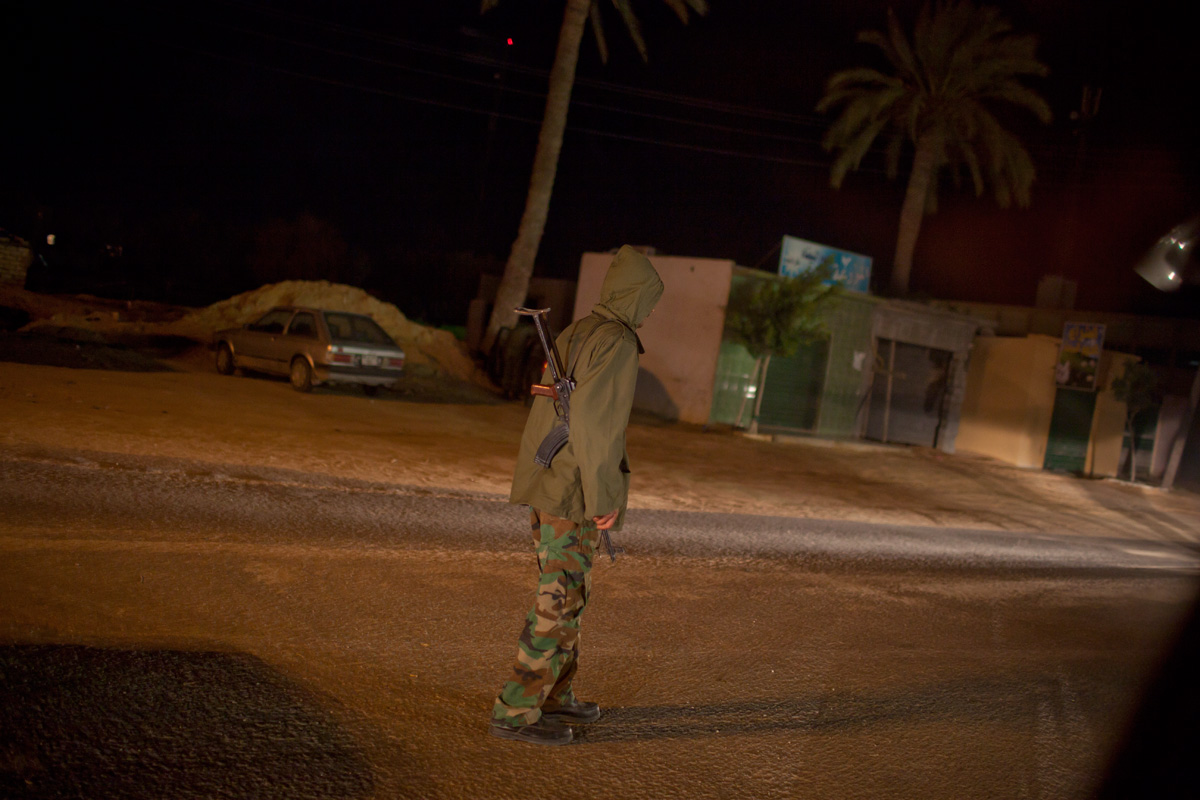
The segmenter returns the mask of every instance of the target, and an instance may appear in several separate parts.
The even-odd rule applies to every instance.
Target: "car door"
[[[286,336],[281,339],[282,349],[279,354],[282,369],[290,370],[291,359],[297,355],[304,354],[312,364],[321,363],[316,351],[323,349],[316,317],[313,312],[304,310],[297,310],[288,327]]]
[[[293,313],[291,309],[274,309],[246,327],[237,338],[237,357],[240,364],[251,369],[275,373],[280,373],[280,352],[283,347],[284,332]],[[282,369],[286,371],[286,364]]]

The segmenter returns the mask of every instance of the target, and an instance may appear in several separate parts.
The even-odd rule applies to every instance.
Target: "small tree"
[[[1145,411],[1155,408],[1159,405],[1157,377],[1153,369],[1144,363],[1128,361],[1122,374],[1113,380],[1112,387],[1115,398],[1126,405],[1125,429],[1130,441],[1130,480],[1136,482],[1137,431],[1136,418]]]
[[[791,357],[801,345],[822,338],[827,328],[818,313],[820,305],[840,288],[831,282],[833,271],[831,255],[813,270],[795,277],[770,276],[759,280],[741,282],[731,291],[726,314],[725,331],[728,339],[744,346],[756,360],[750,383],[756,387],[756,401],[749,430],[756,433],[767,372],[772,356]],[[736,420],[740,424],[747,400],[744,395]]]

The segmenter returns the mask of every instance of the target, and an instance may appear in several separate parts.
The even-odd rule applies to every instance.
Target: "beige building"
[[[724,324],[725,308],[734,267],[733,260],[651,255],[650,260],[664,282],[664,294],[654,312],[638,332],[646,351],[641,357],[635,407],[668,418],[698,424],[708,423]],[[573,316],[575,320],[585,317],[599,300],[601,283],[613,258],[613,253],[585,253],[582,257]]]
[[[1119,468],[1126,406],[1115,398],[1110,387],[1113,378],[1123,372],[1125,363],[1138,357],[1104,350],[1100,358],[1096,393],[1056,387],[1055,370],[1061,340],[1057,337],[1036,334],[1023,337],[977,337],[971,357],[957,440],[958,450],[986,455],[1017,466],[1037,468],[1054,465],[1054,449],[1075,450],[1081,458],[1081,473],[1098,477],[1116,477]],[[1055,425],[1056,409],[1060,417],[1075,415],[1075,430],[1068,424]]]
[[[14,286],[18,288],[24,288],[28,269],[32,262],[33,254],[27,242],[20,238],[0,231],[0,285]]]

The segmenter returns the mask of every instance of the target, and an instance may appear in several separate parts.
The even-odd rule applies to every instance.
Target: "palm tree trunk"
[[[758,378],[759,383],[756,393],[756,399],[751,424],[749,430],[750,433],[757,434],[758,430],[758,420],[760,415],[764,392],[767,373],[771,359],[771,355],[767,354],[762,360],[762,368]]]
[[[758,392],[758,379],[759,371],[763,361],[762,357],[758,357],[755,361],[754,369],[750,378],[749,385],[755,386],[756,396]],[[735,423],[735,427],[741,427],[741,423],[748,397],[748,393],[743,390],[741,402]]]
[[[495,298],[493,310],[481,347],[484,353],[490,351],[500,328],[514,326],[518,317],[512,309],[525,301],[534,264],[545,226],[566,124],[580,46],[591,0],[567,0],[555,58],[550,74],[547,100],[535,155],[525,209]]]
[[[925,133],[918,139],[912,168],[900,217],[899,229],[891,279],[891,290],[894,296],[902,296],[908,293],[914,251],[924,215],[930,186],[935,172],[937,145],[935,134]]]

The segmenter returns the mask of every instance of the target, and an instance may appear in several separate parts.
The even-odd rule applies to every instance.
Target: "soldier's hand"
[[[619,512],[615,510],[605,515],[593,517],[593,520],[598,530],[609,530],[615,523]]]

